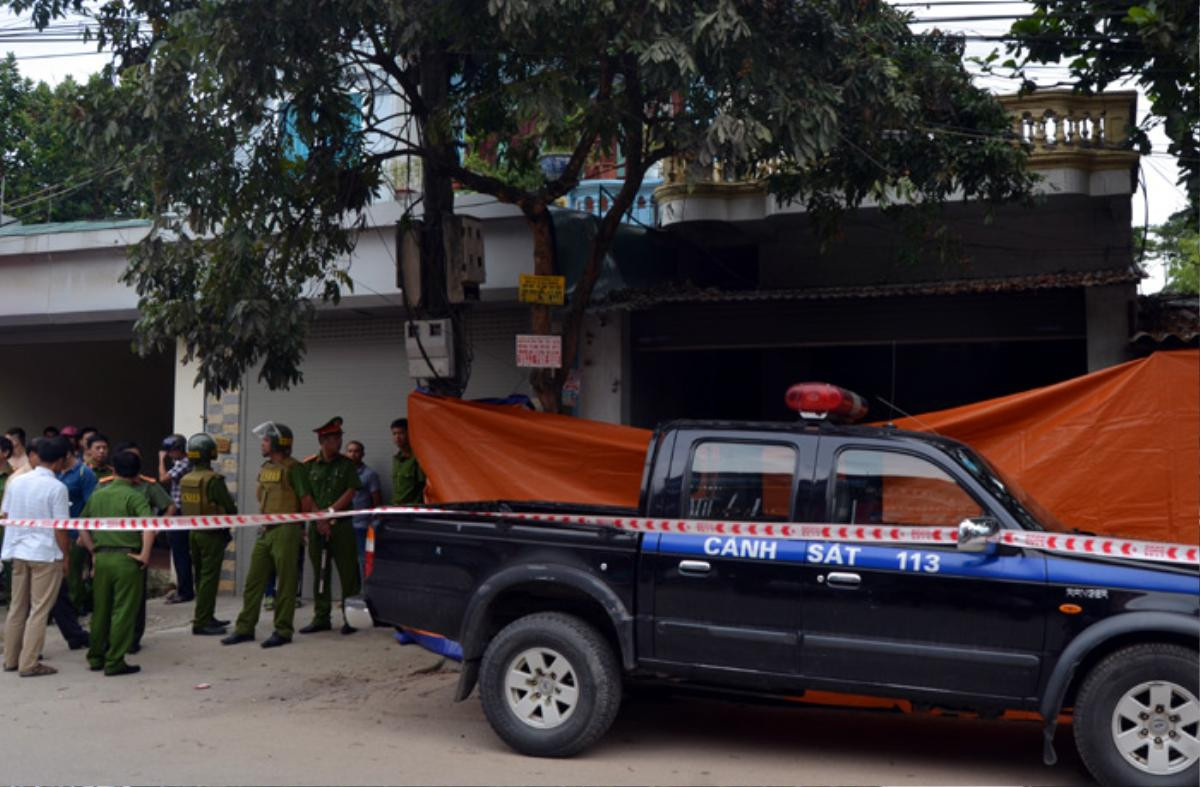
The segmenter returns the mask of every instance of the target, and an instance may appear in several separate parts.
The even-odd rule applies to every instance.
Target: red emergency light
[[[852,422],[860,419],[867,413],[868,405],[862,397],[850,391],[828,383],[806,382],[792,385],[786,393],[785,400],[788,407],[798,412],[803,419],[826,419]]]

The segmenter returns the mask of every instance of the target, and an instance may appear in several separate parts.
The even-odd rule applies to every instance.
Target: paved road
[[[89,672],[80,652],[70,653],[54,631],[44,653],[61,674],[35,680],[0,674],[0,773],[8,783],[355,784],[439,783],[458,784],[1088,784],[1070,745],[1069,728],[1060,734],[1060,765],[1042,767],[1037,724],[978,721],[806,707],[779,708],[694,698],[642,699],[626,703],[613,729],[595,749],[573,760],[542,760],[515,756],[490,732],[476,698],[456,705],[451,700],[456,672],[423,673],[439,660],[414,646],[399,647],[382,628],[345,637],[332,632],[298,638],[295,644],[269,652],[251,644],[223,648],[214,639],[191,636],[184,610],[153,601],[145,651],[130,660],[144,666],[141,675],[108,679]],[[221,616],[230,618],[237,610],[232,600],[222,599]],[[299,611],[298,623],[308,622],[309,607]]]

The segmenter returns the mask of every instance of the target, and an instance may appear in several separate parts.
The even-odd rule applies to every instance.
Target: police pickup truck
[[[1045,761],[1054,764],[1052,738],[1059,713],[1073,712],[1074,739],[1085,765],[1101,783],[1116,785],[1197,785],[1200,756],[1200,575],[1195,568],[1102,556],[1078,556],[998,543],[998,533],[1069,530],[967,445],[940,436],[836,422],[864,409],[855,394],[822,384],[801,384],[788,393],[803,417],[795,423],[672,422],[657,429],[648,449],[639,511],[572,507],[571,512],[670,519],[764,523],[757,535],[633,532],[614,527],[534,522],[502,513],[557,510],[523,503],[462,511],[460,516],[390,515],[377,526],[364,603],[375,623],[430,632],[461,644],[464,665],[455,700],[465,700],[478,685],[485,715],[499,736],[522,754],[572,756],[600,738],[614,720],[624,691],[645,678],[773,696],[821,690],[907,699],[921,705],[994,715],[1006,709],[1034,710],[1045,720]],[[956,527],[957,538],[945,544],[864,543],[835,538],[772,539],[771,522]]]

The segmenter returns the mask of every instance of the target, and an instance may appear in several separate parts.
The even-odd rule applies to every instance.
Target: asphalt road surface
[[[1070,727],[1059,731],[1060,764],[1050,769],[1040,764],[1040,726],[1029,722],[985,721],[801,706],[776,707],[691,697],[637,697],[626,702],[614,727],[597,747],[569,761],[516,756],[490,732],[476,697],[458,705],[450,701],[458,673],[432,669],[440,660],[415,646],[397,646],[388,629],[298,636],[294,644],[267,652],[254,643],[223,648],[215,638],[192,637],[187,619],[191,605],[167,606],[153,599],[144,650],[128,660],[144,667],[139,675],[108,678],[89,672],[82,651],[69,652],[55,629],[48,632],[45,658],[61,672],[49,677],[22,680],[14,673],[0,674],[0,777],[7,783],[336,784],[856,784],[1057,785],[1090,783],[1070,743]],[[232,619],[238,608],[233,599],[221,598],[219,616]],[[311,606],[298,610],[297,625],[308,622]],[[262,620],[258,639],[270,633]]]

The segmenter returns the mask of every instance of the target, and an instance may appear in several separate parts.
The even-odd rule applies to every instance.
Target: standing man
[[[4,436],[12,443],[12,451],[9,461],[13,469],[12,475],[18,475],[31,469],[26,450],[26,434],[23,428],[15,426],[6,431]]]
[[[345,519],[323,519],[309,524],[308,536],[309,555],[314,571],[314,618],[310,624],[299,630],[301,634],[331,630],[332,595],[331,586],[332,564],[336,564],[340,579],[343,600],[360,592],[360,581],[353,528]],[[319,453],[305,460],[314,511],[329,512],[348,510],[355,491],[362,486],[353,462],[341,453],[343,418],[335,417],[313,431],[317,434],[320,447]],[[345,620],[340,633],[351,634],[356,630]]]
[[[74,442],[74,427],[65,427],[62,436],[69,441],[68,468],[57,476],[67,487],[70,503],[70,514],[73,519],[79,517],[86,503],[97,486],[98,480],[94,473],[77,455],[77,447]],[[78,542],[78,534],[73,530],[69,535],[71,545],[68,554],[67,592],[71,603],[78,614],[87,614],[91,609],[91,595],[84,577],[90,565],[90,554]]]
[[[12,527],[6,529],[0,559],[13,561],[12,597],[5,628],[4,671],[18,671],[23,678],[55,674],[58,670],[38,662],[44,644],[46,624],[64,574],[64,558],[68,544],[66,531],[46,528]],[[67,441],[61,438],[53,438],[40,447],[41,466],[8,481],[0,507],[0,512],[12,518],[47,519],[66,519],[69,514],[69,500],[66,487],[54,477],[66,465]]]
[[[352,508],[356,510],[379,507],[382,501],[381,484],[378,474],[364,463],[365,447],[361,441],[350,441],[347,446],[346,454],[354,464],[362,487],[356,491],[351,503]],[[368,529],[373,523],[373,518],[368,515],[356,515],[352,519],[357,548],[360,573],[365,569],[365,549]]]
[[[149,506],[151,516],[174,516],[178,511],[172,499],[154,477],[138,473],[133,483],[133,488],[141,494]],[[142,571],[142,592],[136,622],[134,640],[128,652],[134,655],[140,651],[146,624],[146,602],[148,595],[148,571]],[[140,447],[135,442],[126,442],[116,446],[116,453],[127,451],[136,455],[139,461],[139,471],[142,466],[142,456]],[[112,484],[120,474],[101,481],[101,486]],[[114,458],[114,468],[117,463]]]
[[[110,442],[104,434],[94,433],[86,438],[87,458],[87,463],[99,480],[109,476],[113,475],[113,469],[109,463]]]
[[[186,455],[186,440],[182,435],[173,434],[164,439],[159,454],[158,474],[160,483],[168,486],[177,513],[182,509],[180,493],[181,487],[180,481],[191,469],[191,464]],[[194,600],[195,590],[190,552],[189,532],[181,530],[170,530],[167,534],[176,576],[176,589],[164,599],[167,604],[185,603]]]
[[[192,631],[194,635],[218,636],[225,634],[228,621],[218,621],[214,614],[225,547],[231,538],[229,528],[192,530],[189,534],[192,565],[196,575],[195,610]],[[198,433],[187,441],[187,455],[194,468],[181,479],[182,514],[192,516],[237,514],[236,507],[228,491],[223,477],[212,469],[211,464],[217,453],[216,442],[209,434]]]
[[[13,445],[10,439],[6,437],[0,437],[0,500],[3,500],[4,489],[8,479],[14,472],[9,460],[12,454]],[[7,603],[9,598],[10,574],[8,562],[2,562],[0,566],[0,602]],[[0,545],[3,540],[3,528],[0,526]]]
[[[261,529],[252,553],[243,596],[243,608],[236,621],[234,633],[222,639],[222,644],[231,645],[253,640],[263,594],[269,577],[274,571],[277,587],[277,595],[274,607],[274,632],[262,644],[263,648],[277,647],[292,642],[297,582],[297,564],[304,524],[265,524]],[[266,459],[258,472],[256,494],[261,513],[293,513],[312,510],[313,502],[309,492],[305,466],[292,457],[293,432],[286,425],[267,422],[252,430],[262,438],[261,453]]]
[[[127,664],[124,657],[134,646],[139,609],[142,605],[145,569],[150,557],[154,536],[153,530],[132,531],[101,530],[93,534],[86,531],[79,538],[94,556],[95,570],[94,586],[95,608],[91,628],[91,642],[87,655],[89,666],[94,672],[102,669],[107,677],[137,673],[141,667]],[[118,452],[113,459],[115,480],[105,479],[104,484],[85,505],[83,515],[87,517],[149,517],[152,511],[144,494],[135,488],[141,467],[139,455],[127,450]]]
[[[392,476],[393,488],[392,505],[415,505],[423,502],[426,478],[411,448],[408,431],[408,419],[399,417],[391,423],[391,434],[398,453],[393,456]]]

